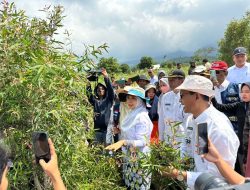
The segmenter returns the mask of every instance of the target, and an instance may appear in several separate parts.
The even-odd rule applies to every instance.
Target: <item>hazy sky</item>
[[[70,31],[73,44],[73,50],[80,55],[84,47],[83,44],[99,45],[105,42],[110,46],[109,51],[105,56],[113,56],[122,62],[128,60],[137,59],[145,55],[156,57],[162,56],[169,53],[179,51],[193,51],[203,47],[213,46],[216,47],[218,40],[222,38],[227,25],[233,18],[237,19],[242,17],[248,9],[250,10],[250,0],[49,0],[15,0],[17,8],[24,9],[28,16],[34,16],[39,17],[44,16],[44,13],[37,11],[47,5],[64,5],[66,18],[63,23],[65,27]]]

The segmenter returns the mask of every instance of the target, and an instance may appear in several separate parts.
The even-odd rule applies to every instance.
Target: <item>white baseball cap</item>
[[[205,95],[209,97],[215,96],[214,95],[215,93],[213,89],[213,85],[211,81],[211,80],[208,79],[202,76],[196,75],[190,75],[186,77],[184,81],[180,86],[175,89],[178,90],[185,90],[199,93],[200,94]]]

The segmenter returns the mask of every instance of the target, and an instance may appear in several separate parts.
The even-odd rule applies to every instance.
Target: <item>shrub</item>
[[[85,73],[80,71],[92,64],[91,60],[91,56],[98,56],[99,52],[103,50],[108,46],[104,45],[96,48],[85,49],[83,56],[79,57],[69,51],[65,51],[65,45],[61,42],[56,40],[55,36],[58,28],[62,27],[63,11],[62,6],[57,6],[53,8],[46,8],[43,10],[47,15],[47,19],[32,18],[28,18],[22,10],[20,11],[16,9],[13,3],[9,4],[4,1],[0,16],[1,21],[0,36],[0,70],[0,85],[1,89],[0,96],[0,131],[2,132],[6,142],[10,145],[14,156],[14,170],[10,172],[10,179],[11,189],[30,189],[34,179],[38,189],[38,178],[41,183],[43,189],[49,189],[49,185],[43,181],[43,176],[40,168],[32,164],[32,152],[27,146],[31,141],[31,135],[33,131],[47,131],[54,142],[57,151],[62,177],[68,189],[118,189],[117,184],[120,180],[115,163],[111,160],[98,154],[93,154],[97,151],[95,147],[87,147],[87,139],[91,138],[91,133],[89,132],[93,125],[93,113],[92,108],[88,102],[85,93],[86,78]]]

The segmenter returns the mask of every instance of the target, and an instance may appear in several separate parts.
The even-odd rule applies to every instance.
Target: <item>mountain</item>
[[[183,63],[187,63],[191,61],[192,61],[192,57],[194,53],[195,52],[181,51],[178,51],[174,52],[162,55],[151,56],[158,64],[162,63],[164,61],[170,61]],[[137,65],[140,61],[140,59],[141,57],[138,58],[124,61],[120,62],[122,63],[120,64],[125,63],[131,66],[133,66]],[[208,60],[211,61],[216,59],[216,53],[218,52],[215,52],[208,56]]]

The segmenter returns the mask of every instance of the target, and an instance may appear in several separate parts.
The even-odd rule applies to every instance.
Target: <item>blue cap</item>
[[[133,88],[129,90],[127,94],[130,95],[136,96],[141,98],[145,100],[146,100],[145,95],[145,90],[139,87],[135,87],[137,88]]]
[[[145,97],[145,90],[139,87],[134,87],[128,91],[127,95],[132,95],[140,98],[145,102],[147,107],[151,107],[149,103],[149,98]]]

